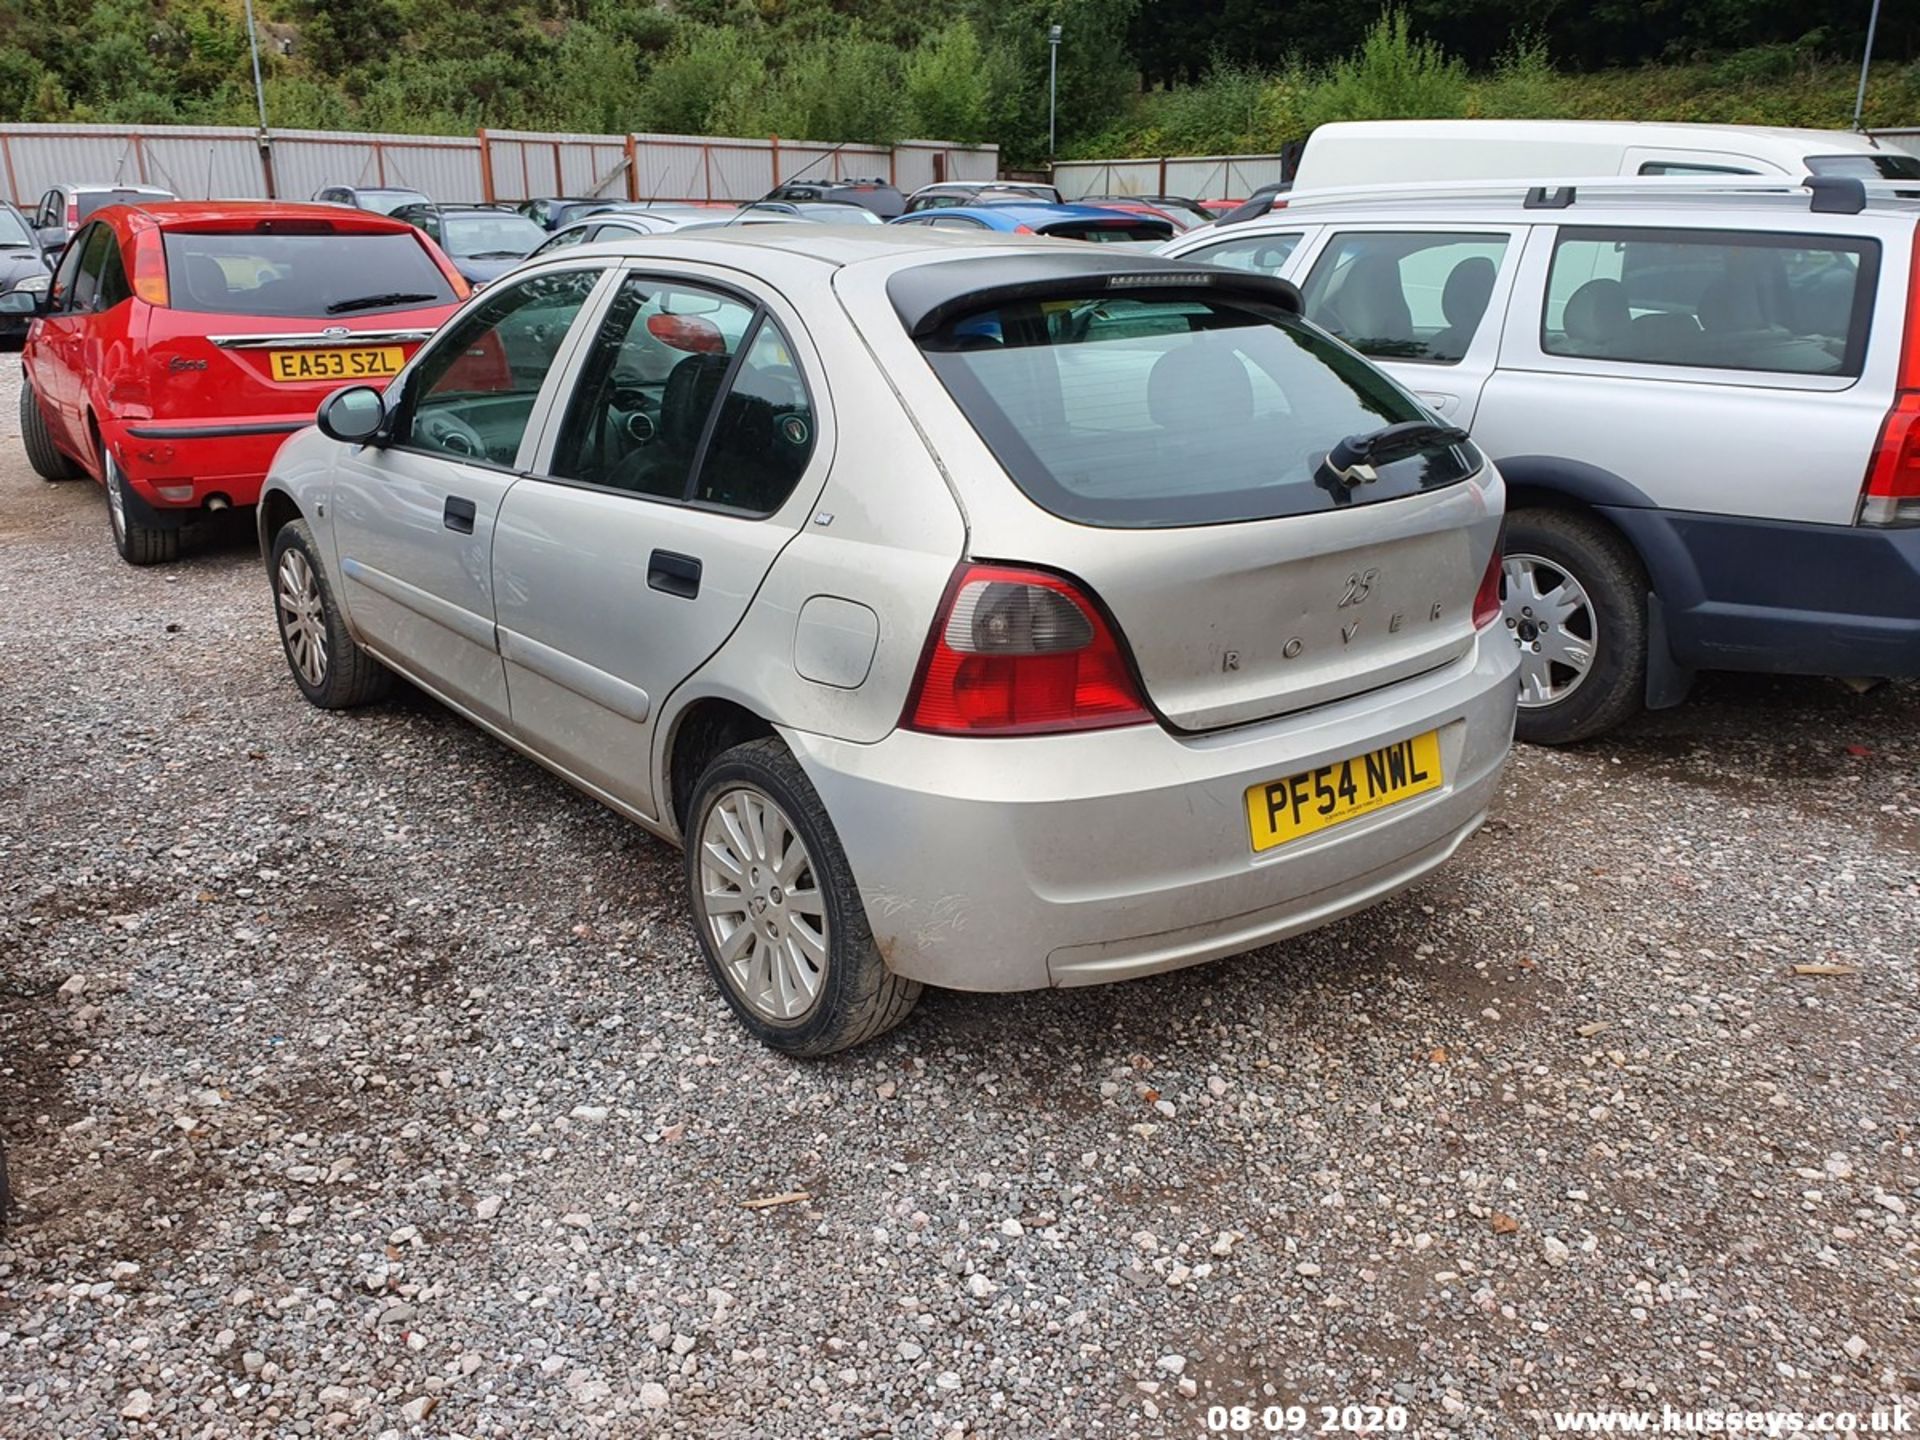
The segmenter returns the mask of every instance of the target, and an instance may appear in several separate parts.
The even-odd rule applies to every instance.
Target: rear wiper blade
[[[1340,481],[1351,487],[1376,480],[1378,466],[1411,456],[1461,444],[1469,438],[1467,430],[1427,420],[1412,420],[1345,437],[1326,456],[1326,465]]]
[[[356,297],[331,303],[326,308],[326,313],[335,314],[350,311],[404,303],[433,301],[437,298],[434,294],[419,292],[387,292]]]

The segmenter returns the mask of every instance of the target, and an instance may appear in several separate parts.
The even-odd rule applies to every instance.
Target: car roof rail
[[[1911,202],[1920,196],[1914,182],[1814,175],[1799,178],[1756,176],[1604,176],[1567,179],[1443,181],[1332,187],[1293,191],[1284,196],[1286,211],[1396,202],[1445,203],[1451,201],[1476,200],[1518,202],[1524,209],[1567,209],[1589,201],[1683,201],[1705,203],[1718,199],[1800,198],[1813,213],[1859,213],[1875,202]],[[1252,219],[1254,215],[1235,215],[1234,219]]]

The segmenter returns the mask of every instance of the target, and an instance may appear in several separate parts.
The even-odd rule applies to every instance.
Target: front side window
[[[1879,243],[1863,238],[1742,232],[1568,228],[1556,237],[1542,321],[1541,348],[1551,355],[1666,365],[1810,375],[1858,376],[1864,354],[1879,262]]]
[[[1321,253],[1302,288],[1307,317],[1368,356],[1454,364],[1463,358],[1486,313],[1507,243],[1505,236],[1480,234],[1358,232],[1335,236]]]
[[[1113,527],[1196,525],[1304,514],[1399,497],[1465,479],[1480,463],[1471,446],[1437,446],[1381,459],[1377,479],[1361,487],[1347,486],[1326,465],[1329,450],[1345,437],[1430,417],[1374,366],[1293,317],[1196,291],[1190,296],[1025,301],[960,315],[921,342],[923,352],[950,394],[1019,487],[1040,506],[1071,521]]]
[[[550,471],[555,477],[664,500],[686,500],[760,513],[777,508],[797,481],[812,448],[813,424],[806,390],[779,328],[743,299],[693,285],[637,275],[626,278],[610,306],[566,413]]]
[[[56,312],[73,308],[75,289],[85,249],[84,243],[74,243],[83,237],[75,237],[67,243],[61,255],[61,259],[51,283],[49,307]]]
[[[536,399],[564,339],[602,272],[595,270],[568,270],[535,276],[492,292],[440,336],[408,377],[395,426],[396,445],[504,468],[514,463]]]
[[[207,231],[167,230],[163,238],[172,303],[177,308],[211,313],[304,318],[372,314],[454,303],[451,282],[412,232],[336,231],[324,220],[308,232]]]
[[[1201,261],[1234,269],[1273,276],[1277,276],[1297,247],[1301,237],[1300,233],[1295,233],[1246,236],[1182,252],[1180,259]]]

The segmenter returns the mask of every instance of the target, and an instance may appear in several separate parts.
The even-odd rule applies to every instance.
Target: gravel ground
[[[1490,827],[1444,874],[1374,912],[1246,958],[1110,989],[996,998],[932,994],[900,1032],[828,1063],[790,1063],[748,1043],[701,971],[669,851],[421,698],[347,716],[310,709],[288,681],[245,525],[208,537],[174,568],[136,572],[115,560],[96,487],[40,484],[19,455],[11,358],[0,395],[0,1101],[20,1208],[0,1245],[0,1436],[1201,1436],[1209,1404],[1404,1403],[1415,1434],[1538,1435],[1561,1406],[1851,1408],[1920,1397],[1920,1168],[1913,1151],[1920,1035],[1920,687],[1712,679],[1692,703],[1577,753],[1521,752]],[[1796,976],[1796,962],[1851,967],[1846,975]]]

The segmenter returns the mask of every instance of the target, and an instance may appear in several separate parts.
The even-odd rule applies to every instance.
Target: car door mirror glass
[[[42,310],[47,292],[43,289],[37,292],[17,289],[0,295],[0,314],[19,315],[38,314]]]
[[[380,392],[369,386],[352,386],[335,392],[322,402],[316,417],[318,428],[331,439],[350,444],[367,444],[378,438],[386,419],[385,402]]]

